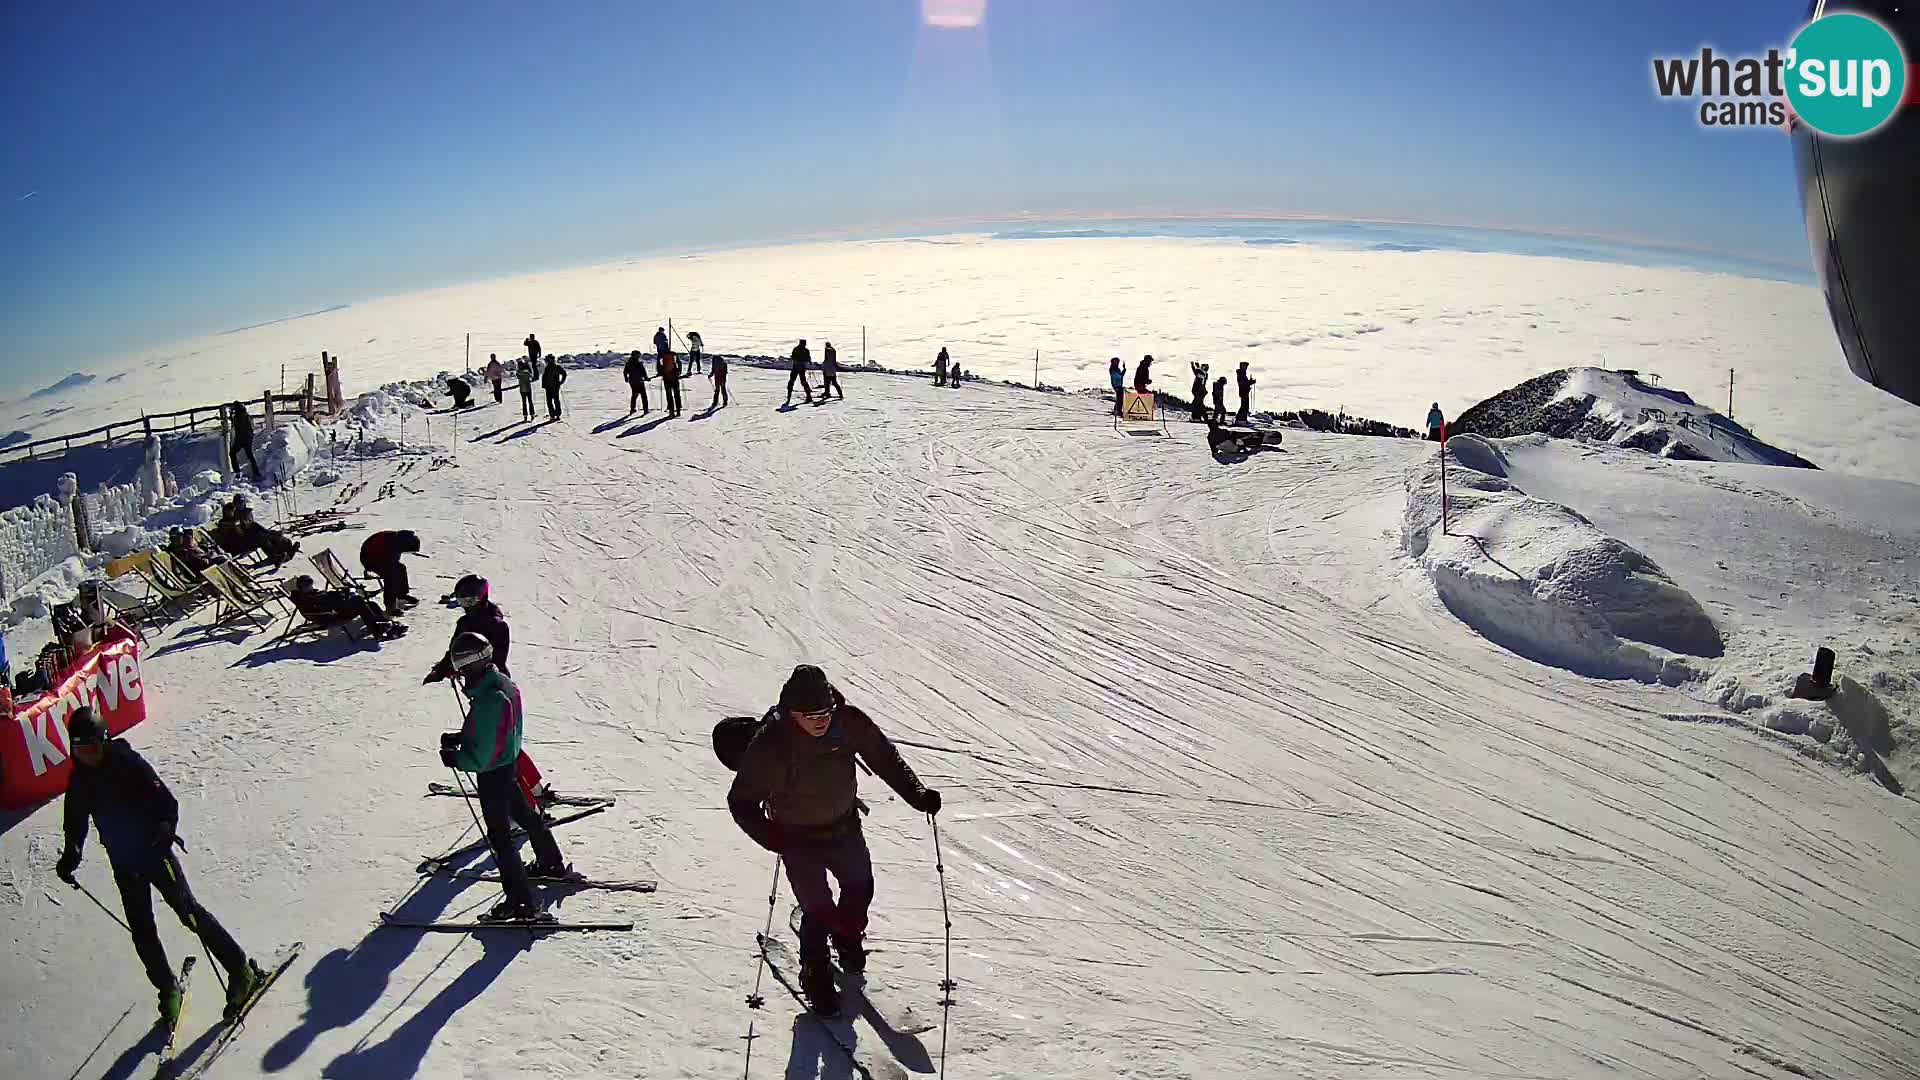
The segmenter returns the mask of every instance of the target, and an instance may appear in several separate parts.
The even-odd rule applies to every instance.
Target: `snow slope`
[[[370,651],[183,627],[163,633],[146,667],[153,717],[133,737],[179,793],[195,891],[255,950],[302,937],[308,955],[265,1001],[215,1077],[701,1077],[742,1075],[748,1020],[759,1017],[750,1076],[847,1076],[770,983],[767,1012],[746,1010],[773,861],[739,835],[722,806],[728,777],[707,746],[715,718],[765,708],[794,662],[818,661],[948,797],[941,824],[958,988],[943,1063],[949,1077],[1913,1077],[1914,953],[1920,934],[1915,804],[1726,726],[1671,723],[1679,692],[1544,668],[1461,629],[1398,547],[1405,475],[1431,444],[1289,431],[1284,449],[1222,467],[1185,424],[1169,439],[1123,438],[1089,398],[846,375],[847,402],[780,412],[781,376],[740,369],[736,405],[704,419],[626,418],[616,372],[576,374],[566,423],[526,428],[494,406],[434,432],[438,451],[349,463],[359,524],[418,528],[427,542],[412,636]],[[445,688],[419,686],[452,620],[430,601],[463,570],[485,571],[513,622],[532,750],[560,790],[615,792],[619,806],[559,831],[569,855],[590,873],[658,877],[656,896],[578,893],[559,901],[565,915],[633,917],[628,935],[476,940],[375,930],[377,910],[466,913],[494,900],[493,886],[415,877],[414,862],[472,830],[458,800],[420,796],[437,779],[436,734],[459,723]],[[0,1056],[18,1076],[131,1075],[150,994],[117,927],[55,879],[57,806],[8,827],[0,844]],[[878,877],[872,968],[922,1012],[938,1015],[942,901],[927,824],[869,781],[867,829]],[[858,1049],[881,1076],[932,1075],[942,1067],[939,1030],[885,1041],[863,1020]],[[112,891],[97,848],[79,874],[98,896]],[[197,996],[188,1039],[200,1039],[211,1009]],[[176,959],[188,938],[162,916]],[[361,532],[330,538],[350,559]]]

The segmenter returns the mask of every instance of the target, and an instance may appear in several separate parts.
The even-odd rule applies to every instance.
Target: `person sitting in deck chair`
[[[177,562],[196,575],[213,566],[218,559],[201,548],[195,533],[183,528],[170,529],[169,537],[165,550]]]
[[[231,555],[243,557],[260,550],[276,568],[291,560],[300,549],[300,545],[279,532],[263,526],[254,517],[245,495],[237,495],[225,507],[213,533],[216,544]]]
[[[289,598],[298,612],[313,623],[330,626],[356,619],[361,620],[368,634],[378,640],[389,640],[405,635],[407,627],[388,618],[366,596],[344,589],[318,589],[312,576],[303,574],[296,577],[291,584]]]

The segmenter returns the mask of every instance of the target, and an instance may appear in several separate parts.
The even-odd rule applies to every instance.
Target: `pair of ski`
[[[190,979],[198,958],[189,955],[183,962],[178,981],[182,994],[180,1009],[172,1023],[165,1025],[165,1035],[155,1076],[157,1080],[196,1080],[206,1072],[238,1035],[254,1006],[291,966],[303,948],[303,942],[295,942],[284,951],[265,972],[260,984],[242,1004],[231,1019],[223,1019],[224,1029],[213,1044],[186,1072],[179,1072],[175,1052],[179,1025],[186,1012]]]
[[[628,931],[633,929],[633,922],[562,922],[545,913],[533,919],[444,921],[407,919],[394,912],[382,911],[380,916],[383,927],[431,932],[469,933],[486,930],[513,929],[536,933],[561,932]],[[503,880],[499,872],[459,868],[452,864],[463,857],[487,848],[490,843],[484,838],[441,855],[424,857],[418,869],[423,873],[497,883]],[[658,882],[651,879],[581,879],[551,878],[529,874],[530,882],[609,891],[651,893],[657,890]],[[585,805],[578,812],[549,820],[550,828],[606,811],[614,802],[610,797],[571,802],[556,800],[561,805]],[[463,794],[451,786],[431,784],[431,794]],[[525,831],[515,828],[510,840],[517,840]]]
[[[936,1025],[920,1017],[911,1007],[891,1008],[876,998],[875,989],[866,976],[843,973],[837,985],[840,992],[839,1011],[826,1016],[812,1009],[782,965],[787,955],[785,942],[765,934],[755,934],[760,957],[775,980],[792,998],[803,1014],[823,1032],[846,1058],[857,1076],[864,1080],[877,1080],[874,1071],[861,1061],[854,1046],[852,1016],[863,1015],[884,1040],[890,1042],[934,1030]],[[886,1061],[882,1067],[889,1080],[905,1080],[907,1073],[897,1061]],[[766,1003],[756,995],[746,1001],[750,1008],[760,1009]],[[930,1071],[930,1064],[916,1061],[916,1071]]]
[[[574,807],[609,807],[615,804],[615,798],[610,796],[556,796],[542,800],[544,804]],[[429,795],[461,797],[467,794],[454,786],[441,782],[432,782],[428,784]],[[442,603],[448,602],[452,597],[444,597]]]

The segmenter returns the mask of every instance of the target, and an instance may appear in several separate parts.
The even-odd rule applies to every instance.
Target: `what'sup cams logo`
[[[1845,12],[1820,16],[1802,28],[1785,51],[1770,48],[1764,57],[1724,57],[1705,47],[1697,56],[1653,58],[1652,65],[1655,90],[1661,98],[1699,99],[1699,122],[1706,127],[1786,127],[1790,117],[1827,136],[1844,138],[1869,134],[1887,122],[1900,106],[1909,89],[1907,62],[1900,41],[1882,22],[1864,14]]]

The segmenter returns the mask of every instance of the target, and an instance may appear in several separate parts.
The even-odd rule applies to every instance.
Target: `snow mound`
[[[1694,402],[1687,393],[1648,384],[1634,371],[1579,367],[1560,370],[1533,378],[1467,409],[1450,426],[1450,433],[1504,438],[1539,432],[1554,437],[1592,439],[1669,458],[1817,468],[1804,458],[1768,444],[1731,419]]]
[[[1420,463],[1407,473],[1402,545],[1428,572],[1447,609],[1492,641],[1528,658],[1591,676],[1676,684],[1699,676],[1689,657],[1719,657],[1724,648],[1719,630],[1698,602],[1643,553],[1608,535],[1569,507],[1530,497],[1505,477],[1507,461],[1498,445],[1469,434],[1448,440],[1448,530],[1441,533],[1441,482],[1437,458]]]
[[[324,442],[317,427],[303,419],[296,419],[282,424],[268,436],[259,454],[262,482],[269,487],[288,482],[299,476],[317,456]]]

